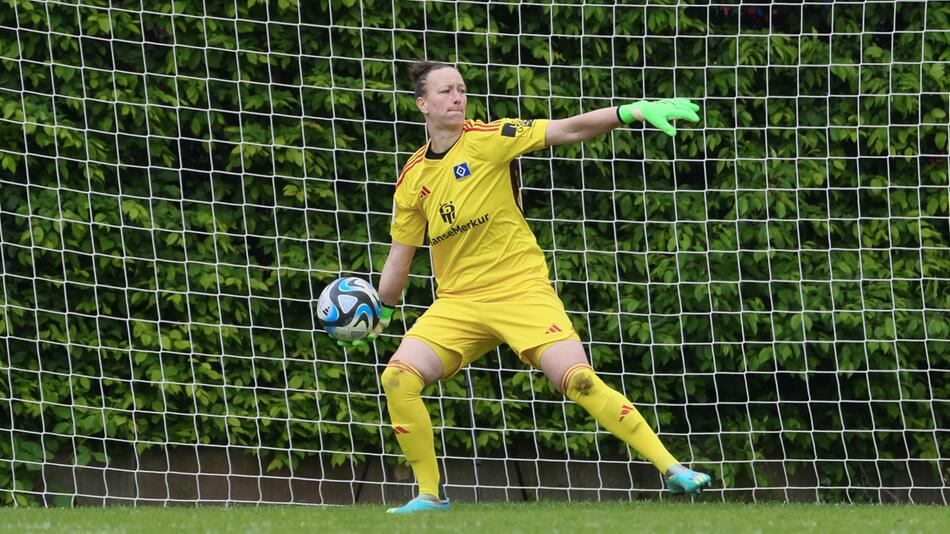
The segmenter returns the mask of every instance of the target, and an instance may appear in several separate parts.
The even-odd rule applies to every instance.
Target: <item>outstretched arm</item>
[[[557,145],[583,142],[608,132],[618,127],[622,124],[619,119],[615,108],[604,108],[563,119],[552,120],[548,123],[545,141],[546,145]]]
[[[636,120],[645,121],[662,130],[670,136],[674,136],[676,131],[669,121],[673,119],[700,120],[696,113],[700,107],[684,97],[654,101],[640,101],[615,107],[605,108],[585,113],[564,119],[550,120],[546,132],[546,145],[556,145],[583,142],[608,132],[624,124],[628,124]]]

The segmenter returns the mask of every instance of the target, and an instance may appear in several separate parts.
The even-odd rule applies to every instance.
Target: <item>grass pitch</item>
[[[841,532],[867,534],[882,532],[909,533],[947,532],[950,524],[950,508],[941,506],[892,505],[882,506],[852,505],[804,505],[634,502],[630,503],[573,503],[487,504],[457,503],[450,512],[399,516],[387,515],[383,506],[309,507],[172,507],[40,509],[36,508],[0,509],[0,531],[23,532],[170,533],[174,532],[281,533],[364,533],[383,534],[438,532],[444,533],[467,532],[472,534],[545,533],[595,534],[668,532],[711,533],[757,532],[768,533],[825,533]]]

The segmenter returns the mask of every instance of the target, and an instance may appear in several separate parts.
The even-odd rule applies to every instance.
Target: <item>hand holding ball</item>
[[[390,322],[394,310],[381,304],[375,288],[368,282],[356,277],[344,277],[333,281],[322,292],[318,300],[317,316],[320,322],[330,336],[337,340],[340,345],[350,347],[364,345],[373,341]]]

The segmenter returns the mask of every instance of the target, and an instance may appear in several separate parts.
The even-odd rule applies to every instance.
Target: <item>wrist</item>
[[[618,118],[622,124],[630,124],[636,121],[640,121],[644,120],[641,107],[646,101],[640,101],[621,105],[617,107],[617,114]]]
[[[384,303],[380,303],[380,318],[386,325],[390,321],[395,312],[395,307]]]

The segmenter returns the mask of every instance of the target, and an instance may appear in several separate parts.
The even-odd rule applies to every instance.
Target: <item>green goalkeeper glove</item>
[[[374,341],[389,324],[396,309],[381,303],[380,308],[380,319],[373,331],[364,338],[350,342],[341,340],[337,340],[337,344],[344,347],[351,348],[368,345]]]
[[[701,108],[696,104],[692,103],[689,99],[681,98],[674,98],[655,101],[639,101],[618,106],[617,113],[619,120],[625,125],[639,119],[636,112],[647,122],[671,136],[675,136],[676,130],[668,121],[672,119],[685,119],[695,122],[700,120],[696,112]]]

